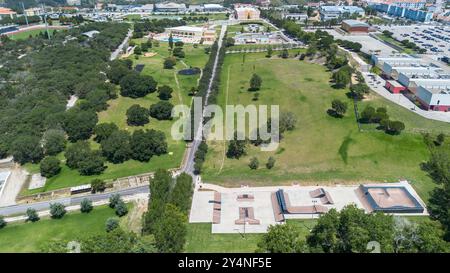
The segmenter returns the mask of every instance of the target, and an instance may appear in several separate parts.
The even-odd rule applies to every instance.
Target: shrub
[[[259,162],[257,158],[255,157],[253,157],[250,159],[249,166],[252,169],[257,169],[259,166]]]
[[[115,212],[120,218],[128,213],[128,209],[125,203],[121,200],[119,200],[115,206]]]
[[[137,104],[133,104],[130,108],[129,107],[126,113],[127,119],[127,124],[129,125],[138,126],[142,126],[148,123],[149,121],[149,114],[147,109]]]
[[[66,213],[66,210],[64,205],[60,203],[53,203],[51,204],[50,205],[50,213],[51,217],[55,219],[59,219],[63,217]]]
[[[81,201],[80,206],[80,211],[83,213],[88,213],[92,211],[93,209],[92,201],[86,198],[85,198]]]
[[[119,220],[116,218],[110,217],[112,218],[108,218],[105,223],[105,228],[106,232],[110,232],[118,228],[119,226]]]
[[[106,188],[106,182],[100,179],[95,179],[91,181],[91,189],[92,193],[101,192],[105,190]]]
[[[168,120],[173,119],[171,115],[173,106],[172,104],[166,101],[159,101],[158,103],[151,105],[150,109],[149,110],[150,116],[159,120]]]
[[[4,217],[0,215],[0,229],[4,228],[7,224],[7,223],[4,219]]]
[[[109,205],[111,208],[115,208],[119,201],[121,201],[121,198],[119,194],[114,194],[110,196],[109,201]]]
[[[40,216],[39,218],[37,211],[35,209],[29,208],[28,208],[26,212],[27,217],[27,221],[35,222],[40,220]]]
[[[269,157],[268,162],[266,164],[267,169],[272,169],[274,166],[276,161],[274,157],[270,156],[272,157]]]

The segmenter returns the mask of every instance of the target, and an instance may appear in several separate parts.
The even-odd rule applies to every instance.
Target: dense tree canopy
[[[152,77],[147,75],[142,75],[135,72],[126,75],[120,80],[121,94],[123,96],[134,98],[143,97],[150,93],[156,91],[157,84]]]
[[[130,137],[128,132],[123,130],[119,130],[114,132],[106,139],[101,142],[101,148],[103,156],[109,161],[116,164],[126,161],[130,158],[131,154]]]
[[[164,101],[159,101],[158,103],[151,105],[151,106],[149,110],[150,116],[159,120],[168,120],[173,119],[171,115],[173,106],[170,102]]]

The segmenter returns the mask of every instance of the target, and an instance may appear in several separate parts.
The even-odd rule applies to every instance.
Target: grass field
[[[43,34],[46,30],[44,29],[33,29],[29,30],[13,34],[9,35],[8,35],[11,39],[16,40],[21,40],[29,38],[31,36],[36,36],[40,33],[42,32]],[[49,29],[50,35],[53,35],[54,29]]]
[[[189,223],[188,228],[187,243],[185,249],[186,252],[191,253],[206,253],[210,252],[215,253],[232,253],[247,252],[245,253],[255,252],[258,243],[261,238],[262,234],[246,234],[244,238],[241,234],[211,234],[211,224],[207,223]],[[302,236],[306,237],[309,233],[309,231],[315,224],[317,220],[288,220],[289,222],[299,226]]]
[[[181,163],[184,154],[185,146],[185,141],[174,141],[170,134],[172,125],[174,121],[161,121],[151,118],[149,123],[142,127],[128,126],[126,122],[126,112],[129,107],[135,103],[147,108],[159,101],[156,92],[143,97],[135,99],[119,96],[117,99],[109,101],[109,106],[107,110],[99,113],[99,123],[112,122],[118,125],[119,128],[131,132],[137,129],[154,129],[164,131],[168,144],[168,154],[152,157],[149,162],[142,162],[130,160],[120,164],[107,163],[107,168],[102,174],[93,176],[80,176],[77,170],[73,170],[64,165],[61,172],[57,175],[47,180],[45,187],[31,191],[25,190],[23,194],[29,194],[84,184],[88,183],[96,178],[103,179],[111,179],[155,171],[159,168],[169,169],[178,167]],[[157,53],[155,56],[151,57],[140,56],[137,61],[133,55],[129,57],[135,64],[145,64],[142,74],[150,75],[157,81],[159,86],[164,85],[170,85],[174,90],[170,102],[174,105],[181,104],[190,105],[191,98],[188,94],[191,87],[197,86],[199,75],[186,76],[177,74],[177,71],[191,66],[196,67],[203,68],[207,60],[209,55],[205,54],[203,45],[195,48],[191,45],[185,45],[184,49],[186,56],[182,61],[178,61],[175,69],[163,69],[163,64],[164,58],[168,56],[168,43],[161,42],[159,47],[154,47],[151,51]],[[27,164],[26,167],[29,172],[34,173],[39,172],[39,165],[33,164]],[[93,148],[98,148],[98,144],[91,140],[91,144]],[[63,153],[57,156],[64,161]],[[135,42],[139,43],[143,40],[139,39]]]
[[[393,38],[385,35],[383,34],[378,34],[377,37],[386,42],[394,45],[397,46],[402,49],[403,53],[410,54],[416,54],[418,53],[414,50],[409,48],[407,48],[400,43],[400,42]]]
[[[95,207],[91,213],[87,214],[77,212],[69,213],[61,219],[43,219],[34,223],[18,223],[10,224],[6,227],[0,230],[0,252],[37,252],[47,243],[51,240],[71,240],[76,238],[105,232],[105,220],[115,216],[114,210],[106,206]]]
[[[294,112],[298,120],[296,129],[285,134],[277,150],[273,152],[261,152],[259,148],[248,144],[247,155],[238,160],[225,158],[226,141],[210,141],[208,154],[203,171],[203,181],[229,186],[239,186],[243,184],[258,186],[280,184],[289,184],[293,182],[308,183],[343,183],[390,182],[406,179],[410,180],[423,198],[427,199],[427,193],[435,186],[430,178],[420,169],[419,164],[428,159],[428,151],[423,142],[420,134],[409,131],[397,136],[388,135],[383,132],[374,130],[359,132],[357,126],[351,100],[346,97],[347,90],[337,90],[330,87],[330,74],[323,66],[292,59],[288,60],[264,58],[264,53],[252,53],[243,58],[242,54],[231,54],[226,56],[221,76],[221,88],[218,100],[220,105],[231,104],[253,104],[280,105],[280,112],[287,111]],[[443,123],[427,120],[419,116],[411,116],[409,112],[389,103],[389,113],[392,119],[404,121],[407,126],[428,130],[442,127]],[[346,116],[340,120],[327,115],[332,99],[340,99],[347,102],[349,106]],[[252,101],[253,93],[248,91],[250,76],[254,72],[261,76],[263,81],[258,102]],[[248,166],[249,159],[255,155],[260,163],[259,169],[251,170]],[[266,170],[265,165],[269,156],[275,157],[276,163],[274,169]],[[372,103],[388,104],[375,98]]]

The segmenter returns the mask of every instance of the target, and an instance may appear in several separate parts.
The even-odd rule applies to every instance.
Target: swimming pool
[[[171,38],[173,39],[173,43],[174,42],[182,41],[182,39],[180,38]],[[162,38],[161,41],[168,42],[169,40],[169,38]]]

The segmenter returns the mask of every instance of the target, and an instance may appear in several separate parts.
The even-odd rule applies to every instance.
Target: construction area
[[[215,185],[202,184],[195,190],[189,221],[193,223],[212,223],[212,233],[265,233],[270,225],[283,223],[288,219],[312,219],[316,218],[332,209],[340,210],[348,205],[353,204],[369,213],[378,211],[398,215],[428,215],[423,202],[412,187],[406,180],[396,183],[370,184],[348,186],[344,185],[332,186],[304,186],[256,187],[226,188]]]

